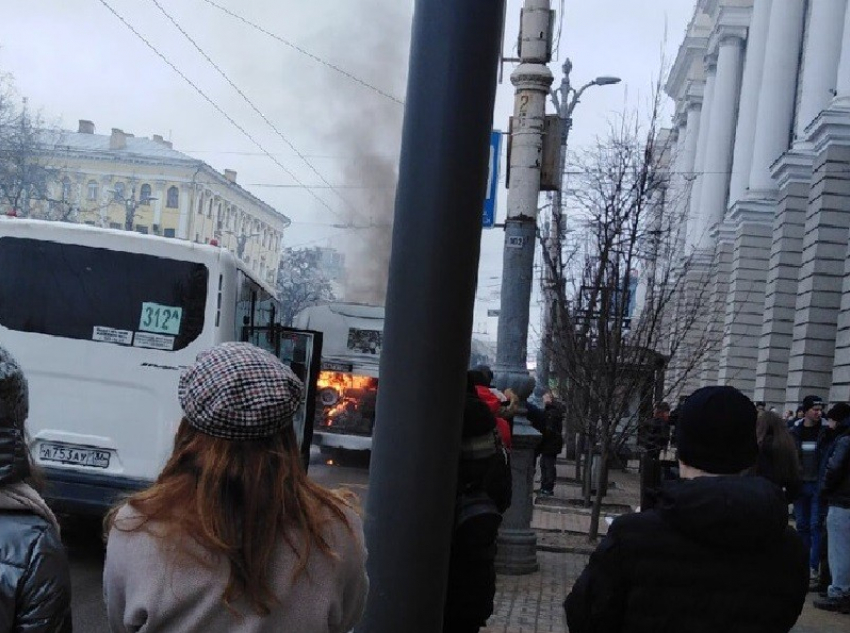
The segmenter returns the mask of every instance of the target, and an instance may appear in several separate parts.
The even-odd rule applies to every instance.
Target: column
[[[831,105],[832,108],[843,109],[850,109],[850,2],[845,11],[841,51],[837,73],[836,90],[836,96]]]
[[[832,383],[829,398],[830,402],[850,401],[850,247],[846,255],[842,293],[841,310],[838,318]]]
[[[695,177],[691,191],[688,208],[688,231],[686,239],[686,249],[689,253],[696,245],[698,241],[697,237],[701,220],[700,199],[704,172],[706,153],[710,131],[711,112],[715,85],[716,61],[713,57],[707,57],[706,62],[706,77],[701,120],[697,142],[694,169]]]
[[[721,26],[719,30],[719,42],[717,54],[717,64],[713,100],[709,125],[710,132],[705,151],[704,173],[702,177],[701,195],[699,209],[700,219],[696,245],[701,248],[712,248],[710,233],[715,225],[723,219],[729,184],[729,173],[731,169],[737,107],[743,62],[743,42],[745,35],[745,29],[734,29]]]
[[[799,271],[793,335],[789,361],[788,384],[786,399],[790,402],[798,401],[809,392],[825,395],[831,384],[835,359],[837,328],[842,301],[848,241],[850,234],[850,215],[847,211],[847,199],[850,189],[850,145],[838,143],[829,138],[830,128],[826,127],[815,130],[824,135],[816,139],[816,146],[822,148],[815,159],[804,232],[802,262]]]
[[[771,176],[770,167],[789,146],[796,91],[797,78],[805,15],[805,2],[783,0],[772,3],[765,55],[765,61],[759,100],[749,187],[755,198],[771,197],[776,188]]]
[[[179,201],[179,213],[177,237],[180,239],[189,239],[190,211],[190,194],[193,186],[186,184],[180,186]]]
[[[801,76],[801,86],[799,102],[797,109],[796,138],[802,140],[804,136],[804,130],[831,101],[835,92],[844,26],[844,20],[848,5],[847,0],[816,0],[811,5]]]
[[[698,141],[701,121],[702,100],[698,98],[689,98],[687,102],[685,123],[679,131],[679,155],[676,161],[676,169],[680,185],[675,194],[676,198],[674,202],[677,209],[677,214],[681,219],[679,231],[683,234],[679,237],[684,248],[684,238],[688,231],[689,203],[695,180],[694,175]]]
[[[718,250],[724,257],[731,256],[726,299],[726,304],[720,307],[725,313],[722,332],[721,354],[719,366],[718,383],[735,386],[746,395],[752,397],[755,387],[758,346],[764,318],[764,304],[766,273],[773,228],[756,215],[751,223],[739,217],[731,244],[718,245]]]
[[[786,407],[786,391],[790,350],[792,341],[796,304],[798,275],[802,260],[802,248],[805,219],[812,173],[811,158],[789,151],[773,175],[779,186],[779,195],[772,228],[772,237],[764,296],[764,316],[758,349],[754,398],[781,409],[792,408],[796,409],[796,405]]]
[[[773,0],[755,0],[746,45],[746,59],[743,74],[740,99],[730,186],[729,201],[733,203],[743,197],[748,187],[753,155],[753,145],[757,120],[759,96],[764,68],[770,13]]]
[[[163,181],[156,181],[156,190],[152,197],[155,199],[150,202],[153,204],[153,224],[159,226],[161,233],[163,229],[162,214],[163,205],[166,194],[165,185],[167,184]]]

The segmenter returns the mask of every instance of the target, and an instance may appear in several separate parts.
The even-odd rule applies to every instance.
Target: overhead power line
[[[346,206],[351,207],[350,203],[336,189],[316,168],[305,155],[298,150],[294,145],[279,129],[231,79],[218,64],[214,62],[211,58],[178,22],[174,17],[165,10],[158,0],[150,0],[159,10],[180,32],[218,73],[240,96],[253,110],[315,174],[327,188],[332,190]]]
[[[121,15],[105,0],[97,0],[104,6],[153,52],[187,83],[205,100],[211,105],[259,149],[298,184],[302,187],[327,210],[334,215],[339,216],[328,204],[311,189],[305,186],[296,175],[287,168],[243,127],[174,64]]]
[[[203,1],[219,10],[291,48],[317,62],[339,73],[353,81],[400,105],[404,105],[404,102],[400,99],[363,80],[334,64],[327,61],[274,33],[211,0],[203,0]]]

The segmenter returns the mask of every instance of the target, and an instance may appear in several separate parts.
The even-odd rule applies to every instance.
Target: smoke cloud
[[[402,105],[368,88],[337,75],[328,77],[334,85],[328,92],[336,95],[326,125],[326,143],[338,157],[337,166],[344,187],[337,189],[334,202],[344,220],[346,265],[345,300],[383,305],[386,293],[403,111]],[[347,70],[365,82],[403,101],[405,94],[412,10],[411,3],[395,0],[361,0],[346,25],[351,41],[358,42],[358,49],[348,51],[344,65]]]

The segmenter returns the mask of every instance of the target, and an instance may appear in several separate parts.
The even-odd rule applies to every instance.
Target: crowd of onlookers
[[[323,488],[306,477],[291,420],[305,392],[302,382],[276,357],[247,343],[225,343],[203,353],[181,376],[178,396],[184,413],[170,458],[154,485],[123,500],[106,518],[108,538],[103,583],[111,631],[249,631],[348,632],[364,612],[368,586],[363,526],[352,495]],[[571,633],[683,631],[695,633],[723,631],[788,632],[795,624],[809,591],[818,591],[817,608],[850,613],[850,405],[840,402],[826,410],[821,398],[806,396],[797,414],[784,419],[730,386],[697,389],[674,410],[660,402],[642,446],[657,462],[675,425],[676,466],[662,473],[642,510],[616,518],[564,603]],[[483,366],[467,374],[443,633],[473,633],[484,626],[493,609],[497,533],[512,498],[511,440],[515,416],[524,414],[540,434],[541,497],[554,493],[556,460],[563,447],[563,422],[569,410],[546,391],[537,405],[522,403],[522,395],[493,388],[491,371]],[[68,565],[55,517],[38,493],[38,476],[29,453],[25,423],[30,406],[26,377],[14,358],[0,347],[0,632],[65,633],[71,630],[71,592]],[[793,504],[795,528],[789,525],[789,504]]]
[[[816,607],[829,610],[850,611],[850,403],[839,402],[826,409],[823,401],[818,396],[806,396],[793,418],[788,411],[784,422],[775,412],[765,411],[760,412],[758,431],[762,449],[758,473],[770,478],[783,487],[789,501],[793,503],[795,525],[809,555],[811,589],[822,594],[814,602]]]

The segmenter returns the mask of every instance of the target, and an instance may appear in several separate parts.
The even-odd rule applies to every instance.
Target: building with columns
[[[48,187],[48,200],[32,201],[23,215],[91,224],[108,228],[129,230],[202,243],[216,243],[232,251],[266,282],[274,285],[280,260],[284,230],[290,223],[289,219],[239,185],[236,172],[231,170],[220,173],[207,164],[173,149],[172,144],[158,135],[143,139],[114,128],[109,135],[96,135],[93,122],[81,120],[77,132],[63,131],[44,135],[44,161],[53,175]]]
[[[846,0],[698,0],[665,88],[676,105],[672,134],[675,201],[686,220],[681,255],[691,261],[684,293],[700,292],[704,306],[698,328],[711,348],[682,387],[683,394],[705,384],[732,384],[753,398],[780,408],[795,408],[805,395],[815,394],[831,401],[850,400],[850,113],[850,3]]]

